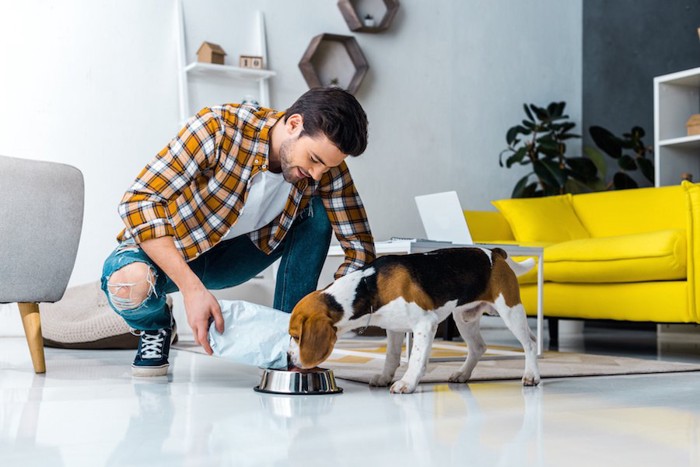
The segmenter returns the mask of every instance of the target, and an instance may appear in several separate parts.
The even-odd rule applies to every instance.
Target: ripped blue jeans
[[[315,290],[330,245],[331,229],[329,220],[320,198],[312,197],[307,207],[300,213],[280,245],[269,256],[258,249],[246,235],[223,241],[187,264],[209,290],[229,288],[247,282],[281,257],[281,261],[277,275],[273,307],[289,313],[300,299]],[[154,330],[170,327],[170,314],[166,305],[166,294],[178,291],[177,286],[146,254],[133,240],[126,240],[119,245],[104,262],[101,285],[111,307],[135,330]],[[136,284],[110,284],[109,279],[114,272],[134,262],[142,262],[149,266],[150,274],[142,279],[148,282],[149,295],[143,302],[135,304],[116,295],[118,288]]]

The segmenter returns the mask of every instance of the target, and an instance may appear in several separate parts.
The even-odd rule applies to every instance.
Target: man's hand
[[[207,290],[200,280],[192,271],[176,248],[172,237],[162,237],[148,240],[140,244],[145,253],[175,282],[183,296],[186,314],[194,335],[195,343],[201,345],[210,356],[212,352],[207,336],[210,321],[214,320],[217,331],[224,333],[224,323],[219,304],[215,297]]]
[[[213,353],[208,340],[208,332],[211,320],[214,321],[216,330],[223,334],[224,328],[224,321],[218,301],[207,289],[202,287],[191,291],[183,291],[184,304],[188,322],[193,332],[195,343],[201,345],[210,356]]]

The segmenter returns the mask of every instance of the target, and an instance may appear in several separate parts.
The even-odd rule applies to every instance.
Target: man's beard
[[[285,140],[280,147],[280,164],[284,180],[290,183],[295,183],[306,177],[299,176],[299,173],[295,166],[292,166],[290,160],[290,155],[294,142],[290,140]]]

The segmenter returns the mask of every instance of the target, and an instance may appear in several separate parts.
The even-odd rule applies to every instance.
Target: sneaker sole
[[[169,364],[159,366],[155,367],[146,367],[136,366],[132,365],[132,376],[137,377],[154,377],[163,376],[167,375]]]

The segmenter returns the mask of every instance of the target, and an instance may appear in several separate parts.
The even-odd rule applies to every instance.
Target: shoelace
[[[161,358],[162,354],[162,350],[166,333],[160,330],[155,334],[141,333],[141,338],[142,342],[141,347],[141,352],[142,358],[153,359]]]

